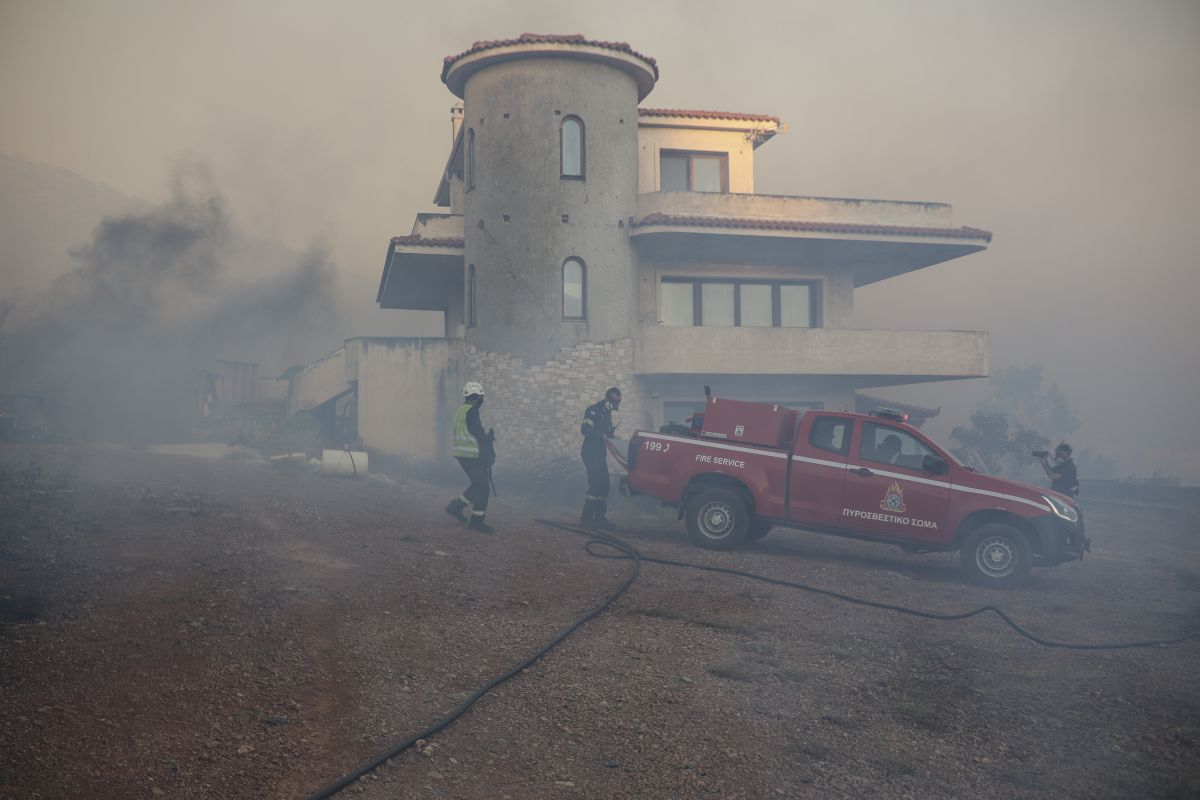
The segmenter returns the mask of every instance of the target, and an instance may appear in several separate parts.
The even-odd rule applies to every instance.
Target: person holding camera
[[[1066,443],[1062,441],[1054,451],[1055,464],[1051,465],[1048,460],[1050,454],[1046,451],[1038,451],[1032,454],[1039,459],[1047,476],[1051,479],[1051,489],[1075,498],[1078,494],[1079,488],[1076,466],[1072,459],[1072,448]]]

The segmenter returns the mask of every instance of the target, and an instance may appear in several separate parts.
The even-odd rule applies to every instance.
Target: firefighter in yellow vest
[[[478,411],[484,400],[484,389],[480,383],[472,381],[465,384],[463,391],[464,401],[455,414],[453,430],[453,455],[470,480],[470,486],[458,497],[452,500],[445,508],[446,513],[458,520],[467,523],[469,530],[493,534],[495,529],[484,520],[489,497],[490,470],[495,460],[494,439],[494,430],[484,431]],[[471,509],[469,521],[464,512],[469,505]]]

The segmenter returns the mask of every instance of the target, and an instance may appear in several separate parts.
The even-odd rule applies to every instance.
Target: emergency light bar
[[[907,413],[897,409],[881,407],[870,412],[870,415],[889,419],[902,422],[908,422],[909,416]]]

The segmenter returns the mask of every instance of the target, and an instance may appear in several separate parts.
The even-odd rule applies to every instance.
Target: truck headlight
[[[1072,506],[1050,496],[1043,495],[1043,499],[1050,505],[1055,515],[1071,523],[1076,523],[1079,519],[1078,511]]]

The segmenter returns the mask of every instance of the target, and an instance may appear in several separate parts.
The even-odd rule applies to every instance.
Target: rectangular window
[[[673,151],[660,151],[660,191],[728,192],[728,158],[726,153],[697,153]]]
[[[689,326],[694,324],[694,311],[693,282],[663,282],[660,290],[661,302],[660,321],[666,325]]]
[[[660,285],[659,323],[667,325],[698,325],[720,327],[818,327],[820,323],[816,308],[818,293],[810,283],[765,280],[739,281],[728,279],[710,279],[664,277]]]
[[[701,283],[701,325],[710,326],[730,327],[735,325],[734,304],[734,283],[710,283]]]
[[[661,159],[661,191],[668,192],[689,191],[689,180],[688,176],[689,164],[687,156],[673,156],[664,154]]]
[[[810,432],[810,444],[819,449],[844,456],[848,454],[850,442],[850,420],[844,418],[823,416],[815,419]]]
[[[780,327],[812,327],[812,294],[810,286],[801,284],[780,285]]]
[[[682,424],[688,424],[690,417],[694,414],[704,414],[705,404],[702,398],[700,401],[663,401],[663,408],[664,422]]]
[[[916,470],[923,468],[925,458],[935,454],[909,433],[900,429],[868,422],[864,422],[859,454],[861,459],[878,463],[890,464]]]
[[[742,284],[739,288],[739,322],[742,327],[773,327],[773,287],[768,284]]]
[[[693,156],[691,160],[692,166],[692,190],[698,192],[714,192],[718,193],[723,191],[724,157]]]

